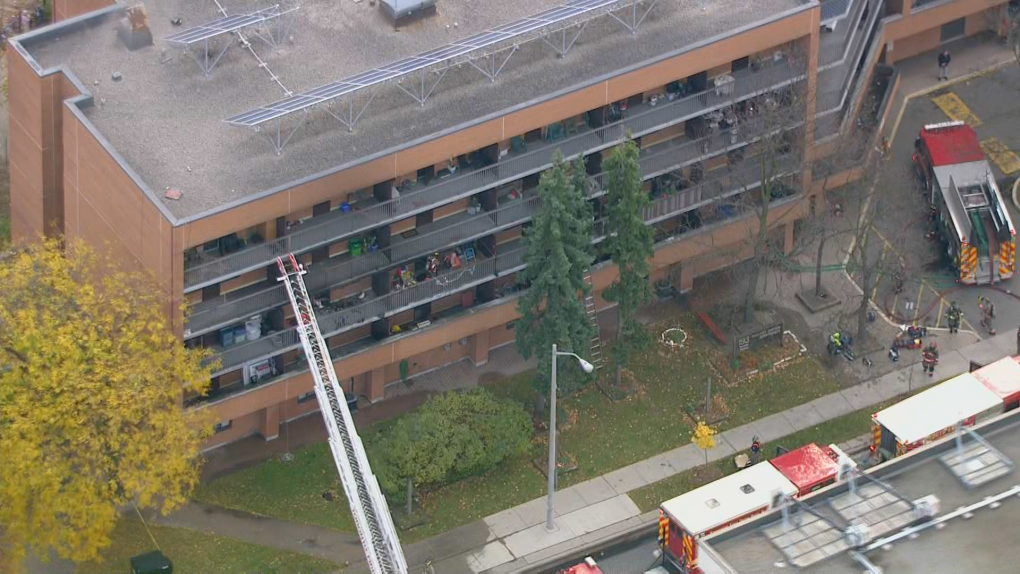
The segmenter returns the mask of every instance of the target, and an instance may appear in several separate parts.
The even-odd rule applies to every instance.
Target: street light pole
[[[553,499],[556,483],[556,415],[557,385],[556,381],[557,373],[557,356],[570,356],[575,358],[584,372],[589,374],[594,371],[594,366],[574,353],[557,351],[557,344],[553,343],[552,348],[550,383],[550,415],[549,438],[549,455],[547,476],[548,482],[547,515],[545,529],[550,532],[557,530],[553,520],[554,506]]]
[[[552,347],[550,385],[550,413],[548,469],[547,473],[548,487],[546,530],[550,532],[555,530],[553,519],[553,497],[555,489],[556,475],[556,414],[557,386],[556,382],[557,372],[557,345],[553,342]]]

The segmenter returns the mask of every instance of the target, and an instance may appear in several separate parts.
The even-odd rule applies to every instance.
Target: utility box
[[[172,574],[173,570],[172,562],[159,549],[148,553],[136,556],[130,559],[131,570],[132,574]]]

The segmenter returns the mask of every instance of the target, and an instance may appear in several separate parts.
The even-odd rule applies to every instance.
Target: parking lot
[[[965,314],[964,328],[981,332],[978,297],[988,297],[995,303],[996,315],[995,326],[998,331],[1015,329],[1020,322],[1020,306],[1011,293],[1020,292],[1020,277],[1016,276],[992,287],[961,286],[954,280],[940,239],[927,237],[929,216],[925,195],[913,174],[911,159],[915,139],[924,125],[952,120],[963,120],[974,128],[986,153],[1015,228],[1020,220],[1020,216],[1011,199],[1011,186],[1020,173],[1020,67],[1011,65],[985,75],[954,84],[908,100],[884,163],[878,185],[876,231],[869,239],[869,250],[883,261],[883,274],[873,292],[875,301],[897,323],[916,321],[932,327],[946,327],[945,313],[951,301],[958,301]],[[897,293],[895,287],[901,279],[903,288]]]

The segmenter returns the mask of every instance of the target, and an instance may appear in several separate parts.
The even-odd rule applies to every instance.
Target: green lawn
[[[764,444],[762,452],[766,460],[775,454],[775,446],[779,445],[792,449],[813,442],[820,445],[837,444],[852,439],[869,432],[871,428],[871,414],[890,404],[900,401],[904,397],[900,397],[876,406],[853,412],[787,436],[771,444]],[[630,492],[628,495],[643,512],[654,510],[664,501],[684,493],[709,481],[697,480],[695,473],[700,469],[692,469]],[[716,470],[712,476],[729,474],[737,470],[730,457],[712,463]]]
[[[185,529],[154,526],[150,525],[149,529],[163,551],[173,563],[175,572],[182,574],[219,572],[226,573],[305,573],[336,572],[341,568],[337,564],[326,560]],[[79,574],[130,572],[130,557],[156,549],[141,521],[125,518],[120,521],[112,534],[113,544],[103,554],[103,561],[77,565]]]
[[[708,361],[714,346],[691,318],[682,322],[690,335],[687,349],[670,353],[657,344],[632,362],[628,399],[613,403],[603,396],[594,385],[577,395],[560,401],[564,417],[559,438],[561,448],[578,462],[578,470],[561,476],[561,486],[574,484],[689,443],[691,428],[685,410],[704,403],[706,378],[711,374]],[[206,503],[353,532],[353,526],[342,496],[328,503],[320,495],[328,489],[341,493],[327,445],[321,444],[297,450],[294,462],[284,463],[274,460],[200,486],[194,498]],[[544,437],[538,437],[527,455],[510,460],[484,475],[464,480],[421,495],[421,505],[432,522],[401,534],[401,539],[410,543],[542,496],[546,479],[532,464],[533,459],[544,460],[546,449]],[[836,391],[837,383],[814,361],[806,358],[775,375],[765,376],[730,389],[717,382],[712,393],[725,400],[731,415],[718,425],[721,431]],[[529,384],[532,372],[506,379],[490,387],[495,393],[522,401],[531,412],[534,393]],[[378,435],[385,431],[385,424],[362,430],[362,437],[369,450]],[[611,368],[602,371],[611,376]]]

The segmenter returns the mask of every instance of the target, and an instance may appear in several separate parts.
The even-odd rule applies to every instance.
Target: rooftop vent
[[[381,0],[381,5],[382,9],[389,17],[395,25],[403,24],[410,20],[421,18],[436,14],[436,0]]]
[[[118,25],[117,30],[118,36],[122,42],[128,49],[133,51],[153,44],[153,38],[148,25],[148,17],[143,4],[138,5],[128,8],[126,12],[126,17],[121,19]]]

